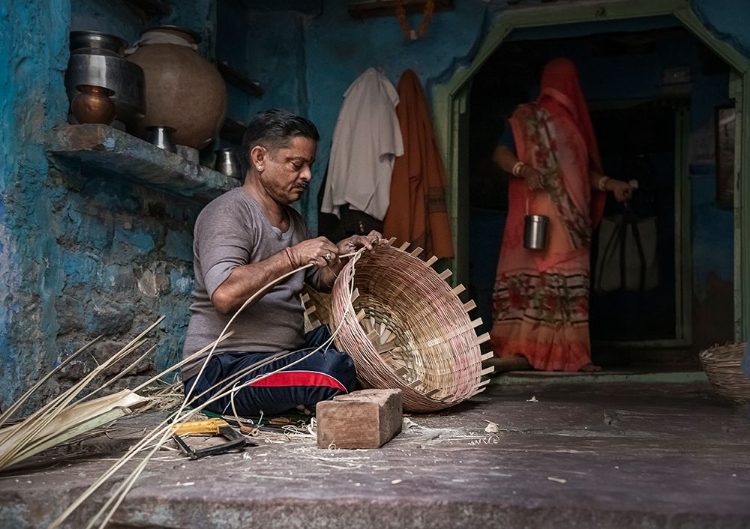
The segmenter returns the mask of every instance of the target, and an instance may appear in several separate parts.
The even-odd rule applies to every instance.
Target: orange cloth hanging
[[[383,235],[387,238],[395,237],[398,244],[408,242],[425,249],[427,257],[434,255],[440,258],[450,258],[454,256],[454,252],[445,197],[445,172],[441,156],[435,139],[433,125],[422,87],[416,74],[411,70],[405,70],[400,77],[398,88],[400,102],[396,109],[403,139],[404,155],[396,158],[393,169],[390,192],[390,202],[384,221]]]

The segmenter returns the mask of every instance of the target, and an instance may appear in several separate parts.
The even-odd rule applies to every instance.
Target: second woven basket
[[[699,353],[699,359],[709,381],[712,385],[716,393],[725,398],[730,399],[739,405],[750,401],[750,379],[745,376],[741,368],[742,357],[746,346],[746,342],[736,342],[722,345],[715,345]]]
[[[465,305],[458,296],[464,287],[451,288],[444,279],[450,272],[439,274],[427,263],[416,257],[421,249],[411,253],[389,246],[381,246],[374,251],[363,253],[358,260],[352,259],[340,273],[332,291],[329,324],[332,330],[338,329],[335,340],[339,349],[348,352],[354,361],[360,382],[366,387],[380,389],[401,389],[405,411],[420,412],[437,411],[457,404],[482,391],[489,380],[482,380],[493,368],[483,371],[480,344],[488,339],[487,335],[477,336],[475,330],[482,320],[472,320],[466,312],[474,307],[472,301]]]

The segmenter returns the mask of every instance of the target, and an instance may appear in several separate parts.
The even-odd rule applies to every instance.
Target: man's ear
[[[266,160],[268,152],[264,147],[257,145],[250,150],[249,157],[251,168],[253,167],[259,171],[263,170]]]

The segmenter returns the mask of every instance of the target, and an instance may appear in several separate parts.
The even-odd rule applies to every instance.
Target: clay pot
[[[92,123],[109,125],[114,121],[116,114],[116,103],[110,98],[116,93],[112,90],[101,86],[83,84],[76,86],[77,93],[71,102],[71,112],[79,123]]]
[[[167,126],[175,129],[174,138],[175,143],[198,149],[204,148],[216,138],[225,118],[227,96],[225,83],[217,68],[196,52],[194,47],[200,40],[200,35],[185,29],[172,26],[160,26],[145,31],[137,45],[137,50],[127,58],[142,68],[145,76],[146,108],[145,116],[137,125],[137,134],[143,139],[147,126]]]

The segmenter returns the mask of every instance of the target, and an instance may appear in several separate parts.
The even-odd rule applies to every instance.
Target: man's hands
[[[338,249],[340,254],[348,254],[363,247],[367,249],[368,251],[371,250],[382,241],[382,235],[373,229],[368,235],[355,235],[343,240],[338,243]]]
[[[320,268],[334,266],[337,274],[341,267],[340,256],[349,254],[363,247],[371,251],[382,239],[382,235],[378,232],[373,230],[368,235],[354,235],[341,241],[336,245],[325,237],[320,237],[304,241],[288,249],[297,266],[304,266],[313,263]]]
[[[339,251],[337,246],[325,237],[320,236],[314,239],[309,239],[289,248],[289,251],[293,257],[297,266],[305,266],[312,263],[320,268],[325,267],[338,260]]]

